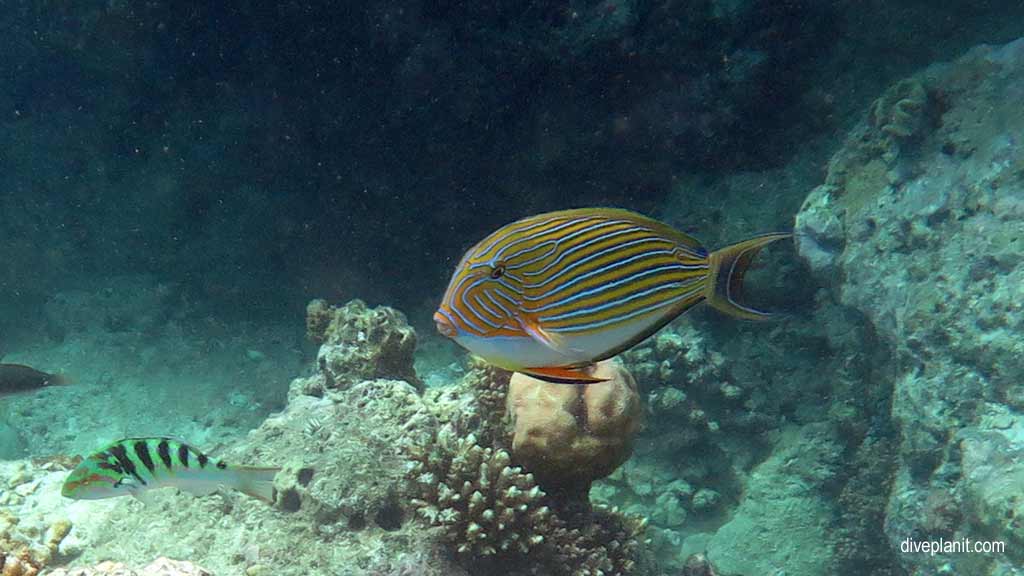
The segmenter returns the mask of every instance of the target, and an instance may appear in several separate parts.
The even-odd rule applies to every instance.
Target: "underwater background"
[[[699,576],[1024,575],[1024,2],[742,0],[534,2],[225,2],[8,0],[0,14],[0,361],[65,376],[70,384],[7,391],[0,371],[0,574],[55,574]],[[658,218],[715,249],[763,232],[794,230],[795,241],[768,249],[748,275],[746,298],[786,317],[753,324],[699,306],[619,357],[615,387],[586,389],[526,381],[473,359],[436,331],[431,318],[463,253],[481,238],[509,222],[544,211],[614,205]],[[224,462],[279,467],[273,504],[228,490],[199,498],[172,490],[95,501],[64,498],[60,488],[78,460],[125,436],[178,438]],[[930,551],[920,545],[968,539],[986,549]]]

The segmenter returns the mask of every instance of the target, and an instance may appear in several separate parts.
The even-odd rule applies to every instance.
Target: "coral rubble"
[[[314,300],[307,308],[307,336],[313,341],[321,344],[317,358],[326,388],[343,388],[365,379],[388,378],[403,380],[417,386],[421,385],[413,367],[413,355],[416,344],[415,332],[407,323],[404,315],[392,308],[384,307],[370,309],[362,301],[354,300],[342,306],[329,308],[321,301]]]
[[[214,576],[211,572],[189,562],[172,560],[167,558],[158,558],[151,563],[137,570],[130,569],[122,563],[107,561],[101,563],[93,567],[69,569],[58,569],[51,572],[51,576]],[[247,572],[245,576],[250,576]]]

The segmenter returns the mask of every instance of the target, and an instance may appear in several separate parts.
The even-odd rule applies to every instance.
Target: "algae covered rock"
[[[330,307],[321,300],[314,300],[307,308],[307,337],[321,345],[317,357],[318,366],[324,377],[323,387],[330,389],[344,388],[362,380],[381,378],[403,380],[417,386],[422,385],[414,370],[414,355],[416,344],[416,333],[408,324],[404,314],[388,307],[369,308],[361,300],[354,300],[342,306]]]
[[[975,48],[954,62],[934,65],[894,85],[875,103],[865,121],[853,131],[831,161],[825,183],[810,193],[797,219],[799,248],[839,303],[865,316],[894,359],[864,385],[892,387],[889,419],[895,423],[897,465],[891,474],[884,528],[891,550],[898,551],[909,540],[933,537],[1005,540],[1007,550],[990,554],[897,554],[893,556],[911,573],[1001,573],[1020,559],[1010,542],[1019,541],[1013,520],[1020,511],[1014,500],[1020,481],[1013,442],[1019,442],[1024,394],[1024,317],[1022,313],[1024,202],[1024,114],[1019,98],[1024,91],[1024,39],[1003,46]]]
[[[546,489],[585,496],[593,480],[605,477],[631,456],[633,441],[642,424],[642,405],[635,380],[621,364],[613,361],[604,361],[595,366],[593,374],[608,381],[584,386],[570,386],[550,383],[519,373],[513,375],[509,384],[507,403],[513,426],[512,452],[516,460],[531,470]]]
[[[835,510],[819,492],[832,480],[840,459],[840,446],[826,425],[813,424],[797,430],[787,430],[770,458],[755,468],[748,479],[743,500],[734,512],[733,517],[716,532],[707,543],[707,557],[723,574],[834,574],[833,553],[834,542],[829,536]]]
[[[1019,563],[1024,562],[1024,488],[1024,451],[1019,444],[1010,440],[1005,433],[968,430],[960,434],[960,445],[963,455],[963,507],[975,524],[980,534],[988,540],[1006,543],[1005,553],[1013,561]],[[1017,425],[1017,432],[1021,431],[1024,426]],[[934,514],[936,510],[928,509]]]

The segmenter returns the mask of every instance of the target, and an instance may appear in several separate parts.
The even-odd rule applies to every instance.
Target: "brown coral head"
[[[512,448],[516,461],[534,474],[545,489],[555,492],[585,496],[592,481],[607,476],[631,456],[633,441],[641,426],[643,411],[635,380],[622,365],[614,361],[604,361],[593,367],[593,375],[608,379],[600,383],[581,386],[553,384],[517,372],[510,380],[506,407],[514,426]]]

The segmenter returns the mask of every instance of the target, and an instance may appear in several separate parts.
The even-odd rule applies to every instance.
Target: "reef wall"
[[[934,65],[893,85],[874,104],[830,162],[826,181],[811,192],[797,218],[800,251],[836,301],[864,315],[892,354],[893,362],[884,379],[867,379],[864,386],[892,388],[892,402],[888,416],[895,428],[897,457],[883,525],[891,548],[898,551],[905,540],[1000,540],[1006,552],[986,554],[897,553],[901,565],[911,574],[1013,574],[1021,562],[1021,489],[1024,430],[1024,317],[1021,313],[1024,279],[1024,108],[1024,39],[1003,46],[975,48],[952,63]]]

